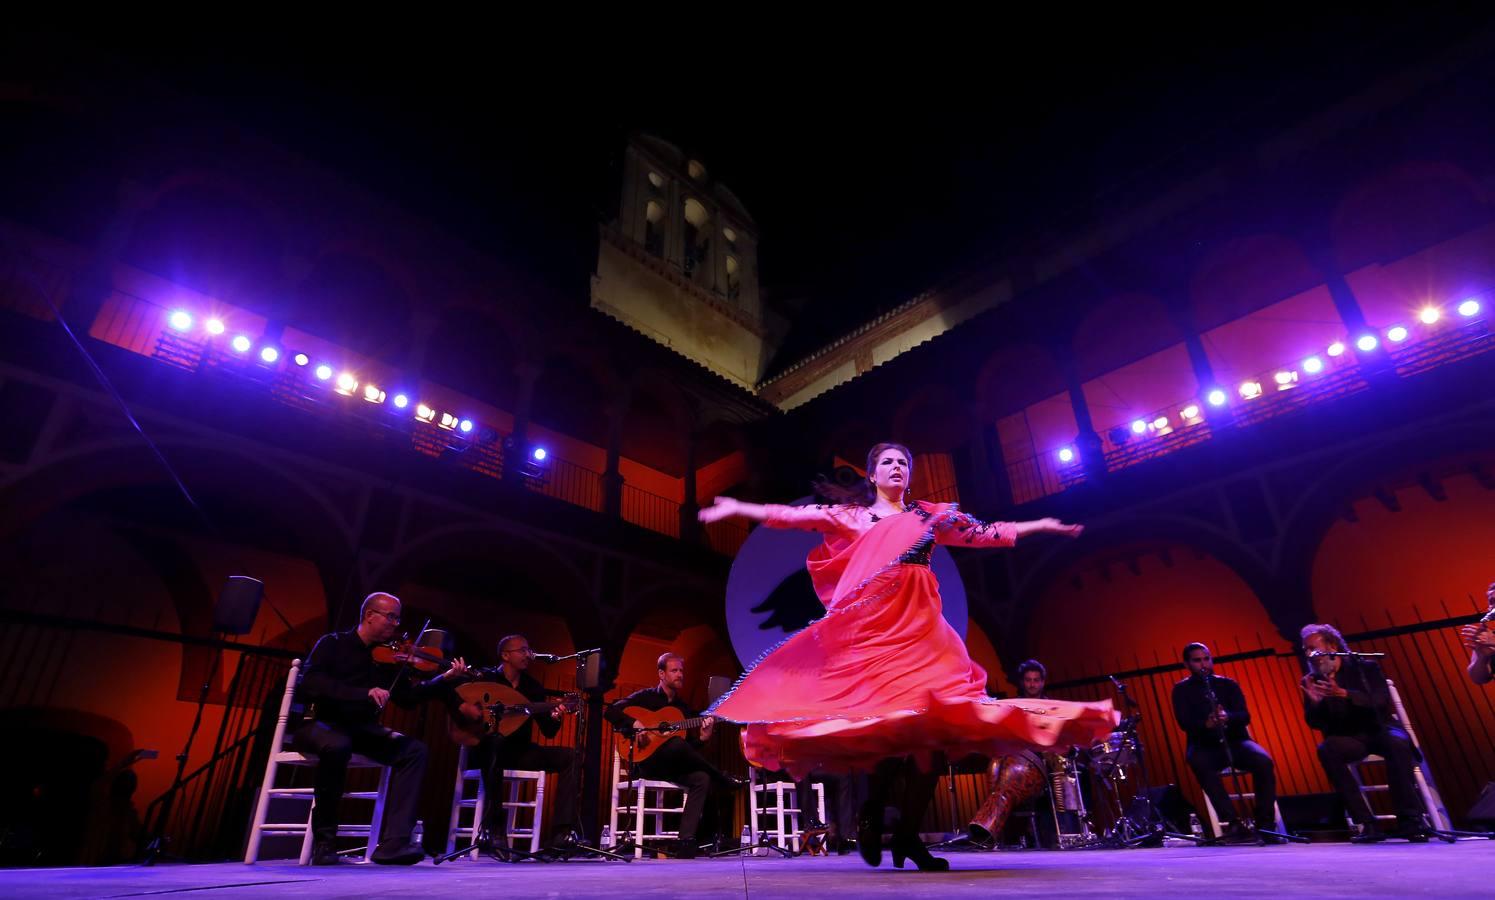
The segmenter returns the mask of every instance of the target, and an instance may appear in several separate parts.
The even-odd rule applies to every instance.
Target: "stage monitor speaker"
[[[1495,780],[1486,784],[1467,815],[1469,819],[1476,822],[1489,823],[1495,823]]]
[[[731,689],[734,679],[728,676],[723,676],[718,675],[709,677],[707,686],[708,706],[724,694]]]
[[[1286,828],[1290,831],[1330,831],[1347,829],[1343,798],[1336,792],[1303,794],[1279,796],[1278,803]]]
[[[235,575],[228,577],[220,593],[214,612],[214,631],[225,634],[242,635],[250,631],[257,616],[263,593],[263,583],[251,577]]]

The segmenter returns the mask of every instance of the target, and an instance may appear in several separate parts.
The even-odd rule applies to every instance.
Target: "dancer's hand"
[[[1055,518],[1046,518],[1038,520],[1038,530],[1072,538],[1078,538],[1084,531],[1084,526],[1079,524],[1066,524]]]
[[[703,523],[708,524],[739,514],[739,502],[731,497],[714,497],[712,506],[701,509],[698,513],[698,520]]]

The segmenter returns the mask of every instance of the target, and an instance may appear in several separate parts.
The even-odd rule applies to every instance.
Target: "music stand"
[[[583,854],[628,862],[633,862],[631,858],[589,843],[585,830],[586,826],[581,815],[584,749],[588,733],[588,702],[580,705],[577,715],[576,729],[577,737],[573,747],[573,760],[570,777],[576,781],[572,792],[573,804],[572,816],[577,840],[559,843],[545,849],[555,861],[568,861],[574,856]],[[602,667],[601,648],[595,648],[546,659],[550,662],[561,662],[573,658],[576,662],[575,682],[578,690],[595,690],[597,679],[588,675],[599,676]],[[592,657],[596,657],[595,661],[589,662]]]

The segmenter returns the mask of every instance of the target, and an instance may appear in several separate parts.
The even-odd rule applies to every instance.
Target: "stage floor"
[[[303,868],[287,863],[177,865],[88,869],[13,869],[0,876],[7,896],[62,899],[186,895],[224,897],[384,898],[490,896],[497,890],[515,897],[738,897],[807,900],[854,893],[867,897],[987,897],[994,893],[1051,897],[1292,897],[1489,896],[1495,864],[1495,841],[1481,840],[1447,844],[1411,845],[1399,842],[1365,847],[1341,844],[1275,847],[1177,848],[1051,852],[950,853],[952,872],[929,874],[866,866],[855,856],[824,858],[758,858],[682,861],[535,863],[460,862],[434,867],[428,862],[408,869],[349,864],[334,870]]]

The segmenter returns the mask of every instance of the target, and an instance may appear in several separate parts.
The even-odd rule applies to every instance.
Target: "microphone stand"
[[[1113,779],[1112,788],[1117,804],[1118,819],[1112,830],[1121,830],[1111,838],[1124,847],[1138,847],[1155,838],[1171,838],[1187,840],[1197,844],[1206,844],[1206,839],[1201,836],[1167,830],[1166,820],[1157,810],[1150,795],[1150,780],[1147,767],[1145,750],[1136,729],[1142,718],[1139,712],[1125,718],[1120,728],[1124,741],[1126,736],[1132,737],[1138,752],[1139,784],[1134,800],[1141,799],[1148,812],[1149,832],[1128,838],[1127,833],[1136,826],[1121,807],[1119,790]],[[1112,675],[1110,679],[1117,690],[1125,707],[1136,710],[1141,706],[1129,696],[1126,685]],[[1158,828],[1151,828],[1156,821]]]
[[[1222,719],[1217,727],[1237,796],[1245,793],[1241,781],[1242,773],[1236,765],[1228,734],[1228,722]],[[1263,843],[1262,836],[1270,836],[1286,842],[1309,843],[1309,839],[1283,832],[1259,828],[1254,821],[1248,828],[1255,837],[1258,844]],[[1206,696],[1210,705],[1211,715],[1217,710],[1223,710],[1213,689],[1211,680],[1214,676],[1209,673],[1201,673]],[[1232,807],[1229,811],[1234,819],[1235,813],[1232,800]]]
[[[573,760],[570,776],[574,781],[572,818],[576,829],[577,841],[549,848],[557,861],[565,861],[578,852],[632,863],[630,858],[588,843],[585,831],[586,826],[582,818],[582,788],[584,749],[587,738],[587,703],[583,702],[578,709],[576,727],[576,739],[573,746]],[[576,685],[579,691],[586,675],[587,658],[601,654],[601,648],[593,648],[561,656],[549,654],[535,654],[535,658],[550,662],[559,662],[572,659],[576,661]]]

